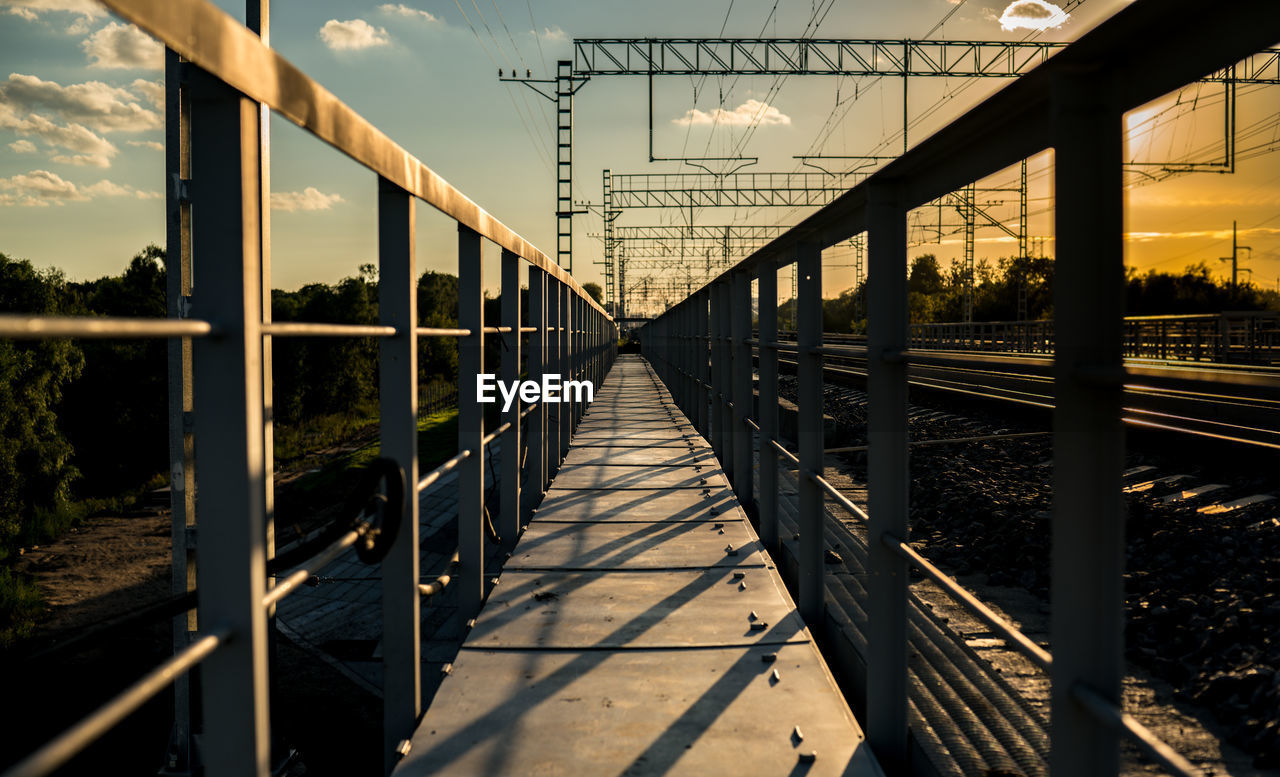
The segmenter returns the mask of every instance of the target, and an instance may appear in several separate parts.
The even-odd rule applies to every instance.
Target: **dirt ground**
[[[95,517],[51,544],[25,550],[16,570],[34,576],[48,606],[33,638],[0,659],[0,684],[7,698],[17,700],[21,712],[6,723],[6,736],[0,739],[0,766],[13,763],[101,704],[172,653],[171,625],[167,618],[147,626],[132,628],[59,652],[41,653],[102,623],[164,600],[170,595],[170,520],[167,512]],[[284,746],[300,755],[288,773],[350,777],[380,774],[381,702],[282,637],[278,643],[274,711]],[[155,775],[163,764],[172,721],[172,693],[166,692],[153,700],[58,773],[70,775]]]

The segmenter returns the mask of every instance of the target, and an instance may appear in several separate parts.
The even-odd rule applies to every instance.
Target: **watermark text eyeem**
[[[523,403],[533,403],[539,401],[547,403],[580,402],[592,403],[594,399],[594,386],[590,381],[562,380],[560,374],[543,374],[541,383],[529,380],[506,383],[492,374],[481,373],[476,375],[476,401],[480,403],[494,403],[498,401],[496,393],[501,395],[503,412],[509,412],[517,395]]]

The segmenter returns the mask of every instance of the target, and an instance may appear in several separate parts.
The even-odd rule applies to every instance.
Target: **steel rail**
[[[4,772],[2,777],[40,777],[55,771],[152,698],[166,689],[178,676],[196,666],[229,638],[229,632],[217,630],[200,637],[159,665],[73,726]]]
[[[279,579],[275,585],[269,589],[263,598],[263,607],[270,608],[289,595],[316,573],[338,558],[343,551],[351,547],[359,540],[361,533],[359,529],[352,529],[343,535],[313,557]]]
[[[1102,696],[1092,688],[1077,681],[1071,687],[1071,695],[1078,703],[1100,721],[1130,738],[1133,743],[1158,765],[1178,777],[1204,777],[1204,772],[1197,768],[1142,724],[1111,701]]]
[[[437,576],[436,580],[428,584],[419,584],[419,594],[424,598],[433,596],[443,591],[450,583],[456,573],[459,563],[460,556],[458,551],[454,551],[450,561],[446,568],[445,572]]]
[[[417,485],[416,490],[419,494],[439,480],[443,476],[456,468],[459,464],[470,456],[472,452],[468,449],[460,452],[450,459],[438,466],[433,470],[420,478]]]
[[[295,322],[271,322],[262,324],[261,329],[263,335],[285,338],[302,337],[393,337],[400,333],[395,327],[389,326],[350,324]]]
[[[187,60],[251,99],[266,106],[411,195],[417,197],[479,235],[516,254],[569,287],[599,314],[613,320],[567,271],[509,227],[502,223],[265,43],[254,32],[207,0],[98,0],[126,21],[133,23]]]
[[[429,337],[457,337],[470,336],[472,333],[470,329],[448,328],[416,327],[416,333],[418,336]]]
[[[67,338],[102,339],[107,338],[166,338],[210,336],[216,333],[213,325],[205,321],[186,319],[71,316],[42,316],[41,315],[11,314],[0,314],[0,338],[20,339]]]
[[[952,578],[935,566],[904,541],[887,533],[880,535],[881,543],[901,556],[941,587],[955,601],[996,631],[1006,642],[1042,670],[1048,672],[1052,664],[1051,654],[997,614]]]

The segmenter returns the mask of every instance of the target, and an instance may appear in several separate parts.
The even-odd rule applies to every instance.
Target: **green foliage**
[[[24,576],[14,572],[4,566],[0,566],[0,650],[8,649],[16,643],[30,637],[36,620],[43,611],[43,598],[37,586]]]
[[[71,460],[72,448],[57,426],[57,411],[67,384],[79,375],[84,365],[81,350],[68,340],[0,340],[0,457],[0,560],[10,555],[15,545],[39,536],[37,510],[52,510],[69,500],[71,487],[78,474]],[[64,312],[65,279],[56,271],[38,271],[26,260],[12,260],[0,253],[0,311],[24,313],[55,314]]]
[[[588,294],[599,304],[603,306],[604,302],[603,290],[599,283],[592,282],[583,284],[583,290]]]

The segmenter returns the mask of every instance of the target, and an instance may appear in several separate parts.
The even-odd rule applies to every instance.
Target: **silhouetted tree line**
[[[1243,282],[1233,289],[1229,282],[1215,279],[1209,265],[1203,262],[1187,266],[1181,274],[1152,270],[1142,273],[1128,267],[1125,278],[1127,315],[1155,315],[1209,313],[1228,311],[1280,310],[1280,294]],[[994,264],[983,257],[974,266],[973,315],[974,321],[1010,321],[1019,318],[1019,293],[1025,293],[1027,319],[1035,320],[1053,318],[1052,287],[1054,264],[1048,257],[998,258]],[[963,321],[966,272],[959,260],[953,260],[946,270],[932,253],[912,258],[908,276],[909,315],[912,323]],[[867,287],[864,281],[832,298],[823,300],[823,324],[825,332],[865,332]],[[789,300],[779,305],[779,326],[789,328],[795,301]]]
[[[18,546],[39,541],[50,532],[48,516],[76,498],[115,496],[135,489],[168,470],[167,421],[167,346],[163,340],[0,340],[0,553],[2,560]],[[378,392],[378,344],[374,338],[275,338],[273,345],[274,407],[276,422],[286,424],[325,414],[371,411]],[[156,317],[166,316],[166,279],[163,250],[153,244],[134,257],[121,275],[71,283],[58,269],[40,270],[27,261],[0,255],[0,310],[6,313]],[[358,275],[333,284],[310,284],[295,291],[272,290],[273,320],[369,324],[377,322],[378,283],[374,267],[366,264]],[[457,327],[457,277],[428,271],[417,284],[420,325],[448,328]],[[457,381],[458,347],[456,338],[422,338],[419,356],[420,384]],[[498,300],[486,301],[487,314],[496,317]],[[497,359],[496,343],[487,346]]]

